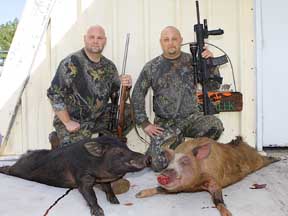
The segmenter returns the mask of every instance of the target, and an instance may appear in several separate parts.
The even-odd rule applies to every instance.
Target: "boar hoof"
[[[136,197],[137,198],[143,198],[147,196],[145,192],[145,190],[143,190],[139,192],[135,195]]]
[[[135,196],[137,198],[142,198],[142,191],[138,192]]]
[[[97,208],[91,209],[91,216],[104,216],[104,212],[102,208],[98,207]]]
[[[219,204],[218,206],[217,204],[217,208],[220,212],[221,216],[232,216],[232,214],[223,204]]]
[[[108,198],[108,201],[113,204],[120,204],[120,203],[116,196],[112,196]]]
[[[156,194],[162,193],[161,192],[161,190],[164,190],[159,187],[158,187],[156,188],[145,189],[139,192],[135,195],[137,199],[138,198],[143,198],[155,195]]]

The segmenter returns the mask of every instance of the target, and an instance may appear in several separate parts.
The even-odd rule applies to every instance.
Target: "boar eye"
[[[181,165],[186,165],[190,164],[190,158],[186,156],[184,157],[182,157],[179,161]]]

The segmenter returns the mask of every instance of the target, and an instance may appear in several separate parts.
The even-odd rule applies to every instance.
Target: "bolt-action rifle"
[[[127,98],[127,94],[129,94],[129,88],[121,84],[120,87],[119,95],[118,96],[118,92],[113,93],[111,97],[112,107],[110,113],[110,118],[111,120],[108,127],[109,131],[113,131],[117,130],[117,134],[118,138],[124,142],[127,142],[127,140],[123,135],[124,126],[125,122],[125,102]],[[124,55],[122,67],[122,71],[121,76],[125,74],[127,58],[130,34],[128,33],[126,36],[126,41]]]
[[[204,59],[201,54],[204,50],[205,43],[204,39],[207,39],[209,35],[221,35],[225,32],[221,29],[215,30],[208,30],[207,21],[208,20],[204,19],[204,24],[200,24],[200,18],[199,5],[198,0],[196,2],[197,22],[194,26],[194,31],[196,35],[196,42],[190,43],[190,49],[192,56],[192,62],[194,69],[194,77],[195,84],[200,83],[202,87],[203,97],[203,109],[204,115],[210,115],[218,113],[215,107],[210,100],[208,94],[208,87],[207,83],[211,80],[209,68],[224,64],[228,62],[226,55],[214,58]]]

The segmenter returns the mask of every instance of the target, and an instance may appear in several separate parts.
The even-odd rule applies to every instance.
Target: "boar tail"
[[[272,163],[277,162],[281,160],[281,158],[268,156],[264,156],[264,166],[266,166]]]
[[[8,175],[10,174],[10,166],[2,166],[4,167],[0,167],[0,173],[2,173]]]

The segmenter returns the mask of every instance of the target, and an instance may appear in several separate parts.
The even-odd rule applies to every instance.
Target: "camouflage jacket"
[[[194,79],[192,62],[192,58],[190,54],[182,52],[179,58],[173,60],[164,58],[163,56],[159,56],[153,59],[145,65],[134,87],[132,98],[135,110],[136,124],[145,127],[149,124],[148,118],[145,109],[145,97],[149,88],[152,87],[153,93],[153,110],[156,116],[165,119],[185,118],[192,114],[192,113],[199,112],[196,95],[196,86],[194,83]],[[219,74],[218,68],[212,68],[214,69],[212,74]],[[219,88],[220,84],[212,85],[208,88]]]
[[[87,121],[95,119],[103,113],[112,93],[119,90],[120,82],[116,66],[108,59],[101,55],[100,61],[97,63],[91,61],[88,57],[83,49],[82,49],[70,55],[60,62],[54,78],[49,89],[47,91],[47,95],[51,102],[54,111],[67,110],[69,114],[73,119],[81,121]]]

